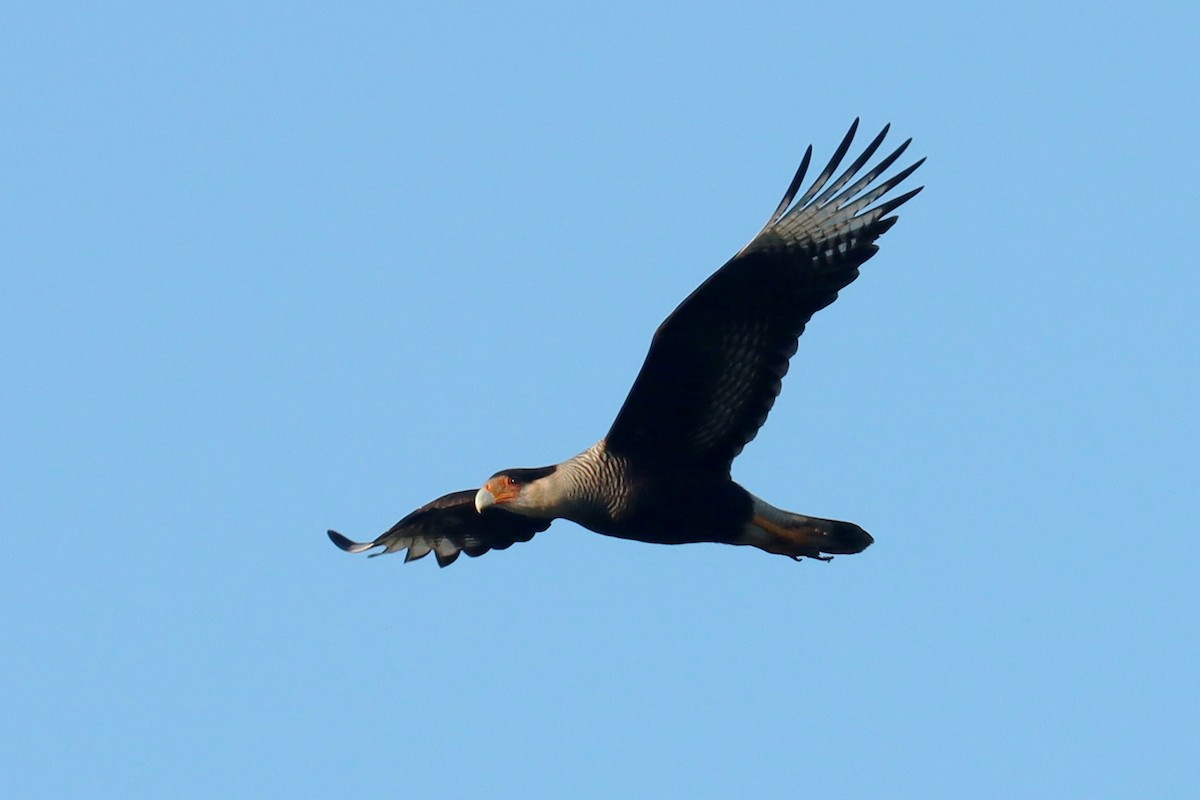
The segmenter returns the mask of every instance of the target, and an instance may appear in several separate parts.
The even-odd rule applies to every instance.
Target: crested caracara
[[[884,180],[879,179],[907,148],[909,139],[869,170],[864,168],[883,142],[887,126],[841,174],[833,177],[850,147],[858,125],[857,119],[820,175],[797,199],[813,153],[810,145],[791,184],[763,229],[739,252],[687,297],[656,330],[643,366],[608,433],[597,444],[554,466],[497,471],[481,488],[448,494],[410,513],[372,542],[355,543],[331,529],[327,534],[341,549],[356,553],[381,547],[379,554],[406,549],[406,562],[434,552],[439,566],[451,564],[463,551],[470,557],[526,541],[561,517],[608,536],[661,544],[709,542],[754,546],[770,553],[827,560],[833,554],[859,553],[874,541],[856,524],[807,516],[774,507],[731,480],[731,463],[760,428],[774,403],[803,329],[814,313],[832,303],[879,247],[874,242],[898,220],[891,212],[918,193],[921,187],[887,200],[885,196],[919,166],[923,159]]]

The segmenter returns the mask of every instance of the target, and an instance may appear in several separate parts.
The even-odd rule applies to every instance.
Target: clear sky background
[[[243,4],[7,4],[0,14],[0,526],[0,795],[7,797],[578,797],[727,798],[1193,797],[1200,780],[1200,594],[1197,590],[1198,267],[1196,253],[1200,24],[1195,3],[743,3]],[[780,506],[861,523],[878,541],[865,555],[799,564],[747,548],[653,546],[600,537],[563,522],[528,543],[439,570],[432,560],[349,557],[328,543],[327,526],[363,540],[440,493],[477,486],[497,468],[554,463],[605,433],[663,316],[762,226],[810,141],[822,163],[857,115],[865,140],[887,121],[928,160],[913,182],[925,184],[857,282],[810,324],[770,422],[735,465],[735,479]]]

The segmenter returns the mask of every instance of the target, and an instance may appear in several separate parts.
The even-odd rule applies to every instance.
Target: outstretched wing
[[[874,242],[898,220],[888,214],[920,191],[920,187],[883,203],[875,204],[919,166],[924,158],[877,185],[876,181],[908,147],[909,139],[869,171],[858,175],[886,137],[887,126],[842,174],[830,181],[850,146],[859,123],[856,119],[826,168],[797,201],[796,197],[812,157],[811,145],[781,203],[761,232],[740,252],[695,290],[658,328],[641,370],[605,441],[609,451],[631,459],[690,464],[728,472],[731,461],[756,434],[775,401],[802,331],[814,313],[835,301],[838,292],[858,276],[858,267],[878,250]]]
[[[409,514],[372,542],[357,543],[330,529],[328,535],[335,545],[348,552],[359,553],[378,547],[386,548],[371,557],[407,548],[405,562],[421,558],[432,551],[440,567],[444,567],[454,562],[462,552],[473,558],[491,550],[504,550],[514,543],[528,541],[537,533],[547,529],[553,520],[529,517],[493,508],[477,513],[474,503],[475,490],[466,490],[443,496]]]

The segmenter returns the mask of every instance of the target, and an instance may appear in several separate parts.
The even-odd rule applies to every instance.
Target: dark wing
[[[606,439],[608,451],[635,459],[685,463],[727,471],[732,460],[758,432],[774,402],[802,331],[814,313],[835,301],[838,292],[858,276],[858,267],[878,251],[874,241],[898,220],[887,215],[918,192],[919,188],[877,205],[873,205],[919,166],[923,159],[876,186],[871,184],[908,148],[909,140],[860,177],[859,173],[889,132],[887,126],[837,179],[830,180],[848,151],[858,125],[856,119],[826,168],[799,199],[795,199],[812,157],[811,145],[778,208],[760,233],[739,253],[695,290],[658,328],[641,370]]]
[[[533,518],[493,508],[478,513],[474,504],[475,490],[466,490],[443,496],[409,514],[371,543],[355,543],[332,529],[328,534],[333,543],[347,552],[358,553],[380,546],[386,549],[370,555],[375,556],[407,548],[405,562],[421,558],[433,551],[440,567],[453,563],[462,551],[473,558],[491,550],[502,550],[517,542],[529,541],[535,534],[548,528],[553,520]]]

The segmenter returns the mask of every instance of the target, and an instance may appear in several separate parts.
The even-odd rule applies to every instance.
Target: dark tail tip
[[[824,530],[825,540],[821,545],[821,551],[830,554],[853,554],[861,552],[874,542],[873,537],[859,526],[848,522],[830,520],[825,522]]]

